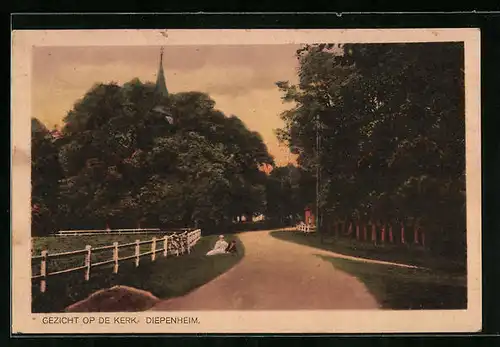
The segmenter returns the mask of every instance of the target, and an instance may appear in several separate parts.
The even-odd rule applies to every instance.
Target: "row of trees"
[[[68,113],[60,131],[50,131],[36,119],[32,119],[32,183],[33,231],[34,235],[44,235],[58,229],[75,228],[97,228],[114,227],[201,226],[207,229],[232,223],[235,217],[244,215],[248,217],[262,213],[282,220],[292,213],[280,209],[280,202],[275,200],[268,204],[266,198],[275,199],[276,181],[284,171],[278,170],[268,177],[260,168],[264,165],[275,165],[259,134],[248,130],[239,118],[226,115],[214,108],[215,103],[208,95],[196,92],[174,94],[164,97],[155,92],[155,85],[135,79],[121,86],[114,83],[95,85]],[[281,184],[277,196],[283,197],[282,191],[286,190]],[[298,213],[300,207],[295,205],[293,211]]]
[[[315,183],[315,177],[309,172],[299,167],[290,164],[288,165],[275,168],[270,174],[267,180],[266,191],[266,216],[283,225],[294,225],[300,220],[304,220],[304,210],[315,197],[315,191],[310,189],[311,185]]]
[[[299,63],[299,83],[277,82],[285,100],[294,106],[281,115],[286,127],[277,130],[277,136],[299,156],[298,162],[301,168],[315,177],[318,166],[320,186],[319,205],[321,216],[320,230],[324,232],[339,220],[414,225],[425,229],[429,243],[437,252],[457,256],[465,255],[465,122],[464,99],[464,53],[462,43],[413,43],[409,44],[356,44],[336,45],[330,44],[308,45],[296,52]],[[309,190],[315,191],[311,184]]]
[[[237,216],[262,214],[281,223],[293,223],[302,215],[305,206],[313,207],[318,199],[322,232],[330,230],[338,221],[414,226],[426,231],[427,244],[438,252],[461,256],[465,254],[465,134],[463,62],[463,45],[456,43],[428,43],[424,44],[353,44],[338,46],[327,44],[306,46],[297,52],[299,63],[299,83],[277,82],[285,101],[292,102],[293,108],[281,114],[286,126],[276,134],[298,157],[298,165],[275,168],[269,176],[262,172],[261,165],[275,165],[259,135],[247,129],[238,117],[228,117],[218,110],[208,95],[196,92],[174,94],[164,97],[155,92],[155,85],[134,80],[122,86],[113,83],[95,85],[67,114],[60,134],[54,134],[34,118],[32,126],[33,136],[33,231],[39,235],[63,228],[90,228],[171,225],[212,227],[230,224]],[[316,196],[316,177],[318,172],[320,185]]]

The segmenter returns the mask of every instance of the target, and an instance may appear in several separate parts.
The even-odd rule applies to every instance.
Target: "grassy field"
[[[55,253],[83,249],[85,249],[86,245],[90,245],[94,247],[112,245],[114,241],[120,244],[133,242],[137,239],[141,240],[149,240],[153,237],[161,238],[165,236],[165,233],[159,233],[157,234],[119,234],[121,235],[115,234],[111,235],[103,234],[99,235],[63,236],[33,237],[32,241],[32,255],[40,255],[41,251],[45,249],[49,251],[49,253]]]
[[[335,267],[356,277],[363,282],[384,308],[389,309],[465,309],[467,305],[466,274],[461,264],[449,262],[445,259],[433,257],[423,250],[409,247],[397,248],[393,246],[378,246],[353,242],[346,240],[338,240],[334,243],[321,243],[318,235],[306,235],[299,232],[277,231],[271,233],[271,236],[287,241],[306,245],[347,255],[379,260],[398,262],[428,268],[426,269],[411,269],[356,261],[325,256],[319,256],[329,262]]]
[[[49,278],[47,282],[47,291],[41,294],[37,282],[32,287],[32,312],[62,312],[68,305],[83,299],[97,290],[118,285],[124,285],[145,290],[162,299],[183,295],[215,278],[235,265],[244,255],[244,246],[236,236],[229,236],[228,240],[236,239],[239,254],[235,255],[223,255],[207,257],[206,252],[212,248],[218,236],[207,236],[201,238],[189,254],[164,258],[161,254],[157,255],[156,262],[152,262],[149,257],[141,258],[140,266],[136,269],[133,259],[121,263],[118,274],[112,274],[112,266],[99,268],[92,272],[89,281],[85,281],[82,271]],[[122,243],[131,242],[138,238],[137,235],[94,235],[86,237],[40,238],[33,241],[34,254],[38,254],[46,246],[49,251],[56,252],[83,249],[87,243],[93,246],[108,245],[115,241]],[[53,270],[59,267],[72,267],[77,261],[81,263],[82,259],[70,259],[63,263],[52,264]],[[141,239],[145,240],[150,239],[154,235],[141,235]],[[126,306],[122,311],[127,311]]]

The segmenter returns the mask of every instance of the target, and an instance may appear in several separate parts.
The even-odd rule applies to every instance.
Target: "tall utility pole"
[[[287,220],[289,220],[290,225],[293,225],[294,215],[294,211],[293,207],[295,206],[293,199],[292,179],[292,175],[290,157],[290,147],[289,149],[286,156],[287,160],[288,180],[288,187],[290,196],[290,200],[291,204],[290,205],[288,205],[292,207],[292,211],[288,210],[287,213]]]
[[[320,233],[320,237],[322,241],[323,240],[321,231],[320,230],[320,225],[319,206],[320,198],[319,200],[320,188],[320,147],[319,124],[319,114],[317,114],[316,117],[316,153],[316,232]]]

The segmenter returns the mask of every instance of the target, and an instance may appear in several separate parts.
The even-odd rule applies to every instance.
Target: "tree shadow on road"
[[[406,268],[381,264],[376,264],[315,254],[323,260],[329,262],[336,268],[350,274],[362,281],[384,309],[402,310],[407,309],[413,310],[418,309],[467,309],[467,289],[465,276],[452,275],[424,269]]]

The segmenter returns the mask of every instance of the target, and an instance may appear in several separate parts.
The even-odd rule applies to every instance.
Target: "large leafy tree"
[[[311,198],[310,193],[306,189],[311,178],[307,172],[296,166],[289,164],[290,165],[275,168],[271,172],[267,181],[267,201],[266,216],[270,219],[282,224],[285,223],[289,224],[296,222],[301,219],[308,202]]]
[[[422,44],[351,44],[342,46],[326,45],[306,46],[297,52],[300,64],[298,85],[278,82],[286,100],[293,102],[294,107],[281,115],[287,125],[277,133],[283,141],[299,151],[299,164],[312,173],[319,164],[321,182],[320,205],[325,217],[344,218],[359,218],[367,220],[417,223],[426,229],[436,251],[462,254],[465,237],[464,199],[465,187],[465,132],[463,64],[463,45],[456,43],[427,43]],[[320,141],[319,153],[317,150],[316,130]]]
[[[31,175],[32,193],[31,199],[32,209],[32,226],[34,235],[46,235],[52,231],[56,224],[59,186],[59,181],[62,177],[61,168],[58,161],[58,154],[57,139],[52,132],[47,129],[38,119],[33,118],[31,122],[32,134],[31,152],[32,160],[32,171]]]
[[[65,117],[57,156],[63,172],[63,177],[60,181],[59,216],[59,227],[70,228],[102,228],[107,224],[113,227],[150,226],[192,226],[196,223],[200,226],[222,225],[231,222],[235,216],[243,214],[251,215],[261,213],[265,206],[265,174],[258,169],[263,163],[274,164],[259,134],[251,131],[235,116],[228,117],[215,108],[215,102],[206,94],[195,92],[174,94],[164,97],[155,92],[155,85],[135,79],[122,86],[112,83],[94,85]],[[47,176],[41,175],[40,179],[45,180]]]

